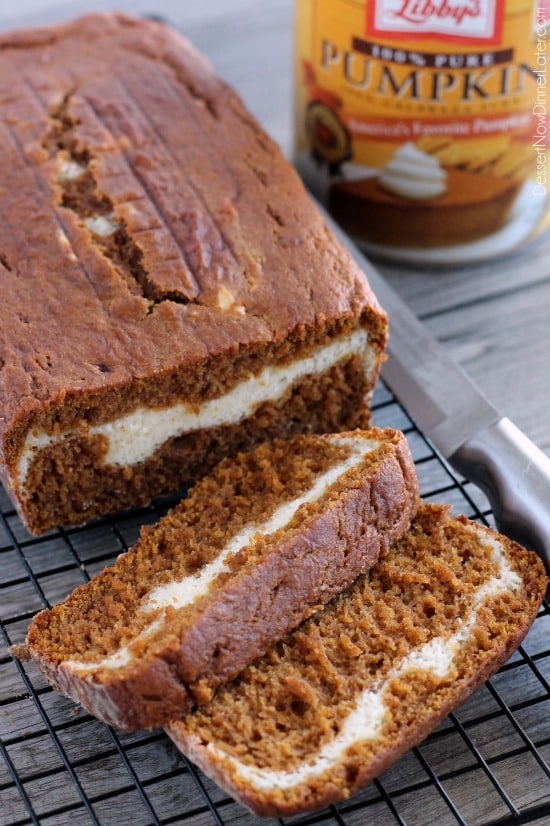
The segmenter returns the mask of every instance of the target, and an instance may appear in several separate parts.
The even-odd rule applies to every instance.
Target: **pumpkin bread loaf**
[[[207,471],[223,458],[269,438],[301,433],[345,431],[369,423],[368,404],[384,352],[388,323],[362,273],[325,224],[289,163],[235,95],[187,41],[161,22],[97,13],[60,26],[0,34],[0,295],[0,476],[30,531],[37,533],[61,524],[78,524],[121,507],[146,503]]]

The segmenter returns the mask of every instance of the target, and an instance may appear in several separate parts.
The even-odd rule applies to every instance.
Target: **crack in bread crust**
[[[94,155],[79,138],[78,127],[79,121],[71,112],[71,101],[79,93],[74,89],[64,95],[61,103],[50,112],[49,117],[52,125],[43,143],[53,159],[57,160],[59,167],[58,182],[61,206],[72,211],[80,222],[89,229],[92,241],[111,262],[115,269],[128,284],[131,291],[139,290],[150,303],[149,313],[154,305],[164,300],[186,303],[198,295],[199,289],[190,271],[184,273],[180,290],[164,291],[151,279],[144,263],[144,255],[138,243],[130,234],[126,221],[117,217],[114,203],[106,191],[101,191],[94,175]],[[179,245],[178,250],[185,261],[185,251]],[[79,102],[81,107],[86,105],[83,98]]]

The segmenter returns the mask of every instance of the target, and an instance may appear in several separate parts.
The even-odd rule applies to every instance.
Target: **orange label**
[[[504,230],[520,207],[531,211],[536,224],[546,203],[547,163],[546,60],[550,62],[545,9],[526,0],[297,0],[296,29],[296,138],[297,164],[309,183],[326,197],[338,218],[357,238],[385,245],[397,226],[405,246],[434,247],[471,243]],[[443,214],[449,226],[449,239],[437,224]],[[377,234],[376,225],[381,213],[386,230]],[[411,230],[403,229],[409,212]],[[468,189],[472,206],[468,218]]]

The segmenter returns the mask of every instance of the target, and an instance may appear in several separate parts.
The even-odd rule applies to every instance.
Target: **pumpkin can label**
[[[395,259],[449,263],[475,261],[509,251],[537,234],[548,219],[546,77],[547,26],[543,11],[530,0],[296,0],[295,159],[304,180],[346,230],[371,252]]]

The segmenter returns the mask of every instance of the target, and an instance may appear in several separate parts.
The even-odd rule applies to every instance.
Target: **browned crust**
[[[308,521],[297,537],[291,541],[284,538],[251,570],[233,577],[213,593],[198,621],[187,633],[167,640],[163,652],[153,658],[146,655],[138,662],[118,672],[101,672],[88,681],[50,657],[41,647],[40,628],[48,622],[49,610],[38,614],[28,632],[27,645],[37,668],[54,688],[77,699],[92,714],[115,726],[129,730],[157,727],[189,711],[193,701],[202,703],[208,700],[217,685],[228,680],[292,628],[348,585],[386,552],[390,544],[407,530],[418,506],[419,498],[415,468],[405,437],[396,431],[375,429],[366,433],[384,441],[379,460],[364,477],[356,479],[352,488]]]
[[[460,671],[457,678],[429,692],[429,709],[427,696],[414,699],[414,689],[401,702],[404,718],[389,743],[362,756],[360,743],[336,768],[334,774],[330,772],[292,790],[264,794],[236,778],[229,763],[212,757],[196,736],[187,734],[184,725],[174,722],[166,729],[169,735],[180,749],[210,777],[230,794],[258,815],[269,816],[288,816],[316,810],[348,798],[378,776],[401,756],[427,737],[451,711],[461,704],[504,664],[523,640],[536,616],[547,589],[548,581],[541,559],[507,538],[499,537],[523,579],[523,611],[509,614],[506,636],[500,637],[490,650],[470,651],[471,662],[459,665]],[[429,510],[434,514],[447,514],[444,518],[449,520],[449,510],[438,506],[422,506],[424,516]],[[480,533],[495,537],[495,533],[482,526],[476,525]],[[459,523],[468,524],[467,518],[458,517]],[[427,691],[419,685],[419,691]]]

